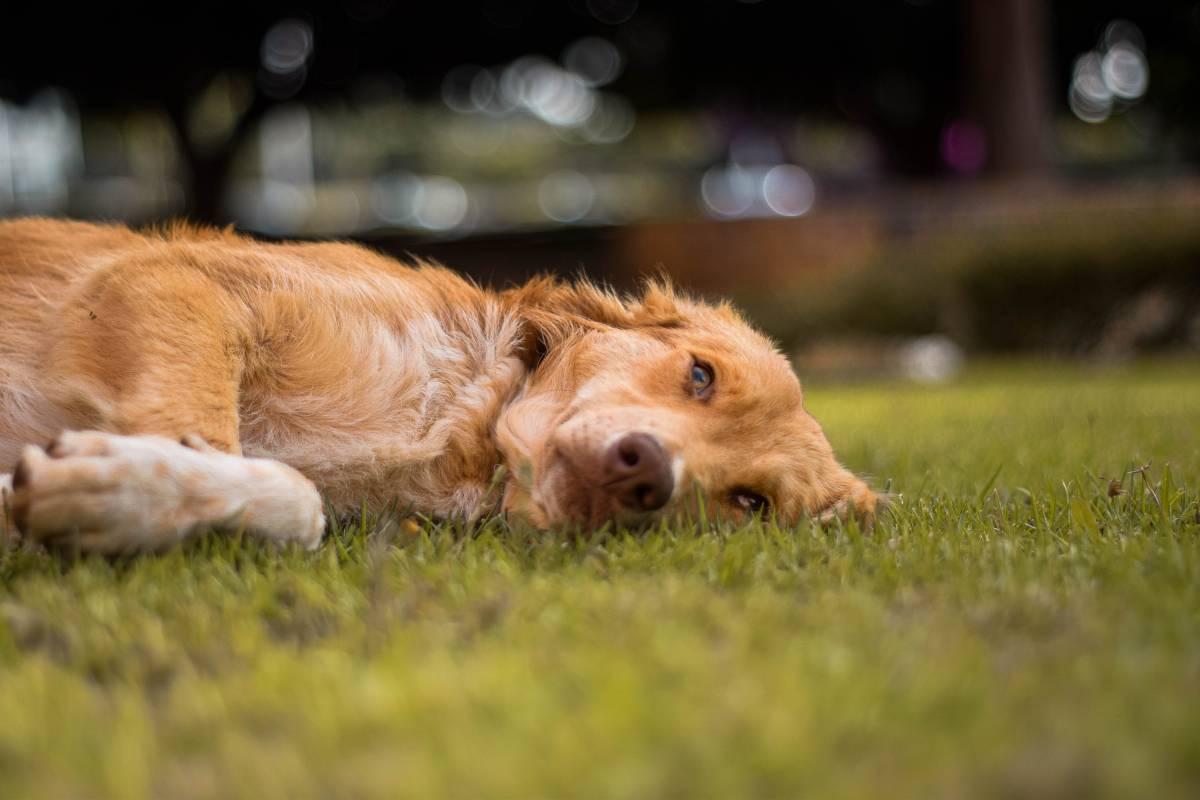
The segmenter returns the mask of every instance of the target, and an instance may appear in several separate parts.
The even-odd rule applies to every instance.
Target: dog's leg
[[[12,477],[12,518],[25,536],[52,545],[109,553],[162,549],[194,533],[212,528],[245,530],[249,534],[281,542],[292,541],[311,548],[318,544],[324,528],[321,497],[313,484],[292,468],[276,461],[244,458],[224,453],[195,439],[178,442],[158,436],[125,436],[96,432],[66,432],[45,448],[27,446]]]
[[[11,510],[17,529],[34,540],[94,551],[156,550],[207,528],[239,529],[261,537],[316,546],[324,529],[322,502],[313,483],[278,461],[240,458],[238,397],[249,351],[258,339],[249,303],[235,294],[233,280],[220,280],[189,253],[162,247],[145,259],[113,262],[76,285],[60,311],[57,327],[46,332],[50,342],[42,373],[46,395],[81,432],[67,432],[44,448],[26,447],[12,475]]]
[[[212,446],[227,453],[240,454],[238,398],[248,356],[255,340],[254,321],[246,302],[235,296],[232,286],[192,264],[189,254],[174,254],[169,250],[156,251],[152,259],[118,261],[86,277],[62,306],[55,330],[46,332],[52,341],[43,367],[43,388],[49,400],[65,412],[70,428],[133,435],[155,434],[174,439],[196,433]]]

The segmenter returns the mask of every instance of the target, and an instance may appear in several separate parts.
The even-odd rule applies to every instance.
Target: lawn
[[[1200,365],[1175,362],[1102,370],[1026,363],[977,367],[949,386],[875,385],[809,388],[808,403],[844,460],[896,494],[892,510],[872,534],[844,525],[704,530],[682,521],[642,535],[612,534],[563,541],[490,522],[471,532],[372,521],[339,530],[316,553],[285,552],[214,536],[160,558],[73,560],[20,550],[0,555],[0,794],[12,797],[772,797],[1200,797]]]

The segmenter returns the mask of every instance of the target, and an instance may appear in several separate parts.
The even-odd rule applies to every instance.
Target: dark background
[[[38,213],[143,223],[179,216],[237,226],[267,237],[354,237],[391,252],[434,256],[497,284],[539,271],[585,271],[623,286],[659,268],[699,291],[734,295],[787,344],[802,348],[829,332],[858,340],[939,334],[968,350],[1038,349],[1083,354],[1189,346],[1200,333],[1195,294],[1196,163],[1200,158],[1200,2],[1064,2],[1032,0],[885,0],[847,2],[598,0],[459,2],[337,2],[75,5],[18,3],[3,10],[0,40],[0,215]],[[456,111],[446,93],[458,74],[500,82],[512,64],[538,64],[553,91],[572,89],[595,109],[615,108],[619,134],[597,141],[587,127],[599,116],[550,122],[534,105]],[[1081,57],[1096,52],[1096,65],[1115,46],[1136,50],[1133,66],[1149,80],[1133,97],[1108,97],[1103,83],[1079,84]],[[582,91],[564,53],[582,39],[620,54],[621,69],[613,81]],[[288,69],[271,71],[268,50],[279,26],[306,32],[306,48]],[[1138,316],[1159,318],[1115,343],[1113,329]],[[771,203],[769,171],[778,166],[784,207]],[[1102,93],[1101,109],[1078,101],[1077,85]],[[712,186],[734,192],[714,206],[707,193]]]

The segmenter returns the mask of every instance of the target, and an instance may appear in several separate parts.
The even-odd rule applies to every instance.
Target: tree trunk
[[[1038,177],[1047,175],[1050,168],[1050,114],[1047,46],[1047,8],[1044,0],[968,0],[965,11],[965,105],[968,116],[984,131],[988,148],[987,169],[991,174],[1007,177]]]
[[[269,102],[257,93],[254,100],[238,120],[228,138],[217,146],[202,151],[192,142],[187,129],[187,103],[173,103],[166,109],[176,129],[187,174],[185,216],[193,222],[220,226],[231,221],[226,214],[224,202],[233,162],[245,139],[253,130],[269,106]]]

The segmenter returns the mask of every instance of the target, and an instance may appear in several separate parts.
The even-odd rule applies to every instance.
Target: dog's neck
[[[354,510],[365,501],[379,508],[394,500],[439,517],[477,516],[497,506],[502,487],[494,486],[494,476],[504,460],[493,433],[503,411],[520,395],[530,371],[519,320],[493,296],[482,293],[471,305],[437,313],[410,315],[387,322],[347,318],[339,335],[355,339],[356,362],[313,371],[308,382],[289,384],[268,380],[249,388],[242,405],[243,448],[248,455],[267,455],[294,466],[313,479],[337,509]],[[303,357],[285,347],[271,356],[286,368]]]

